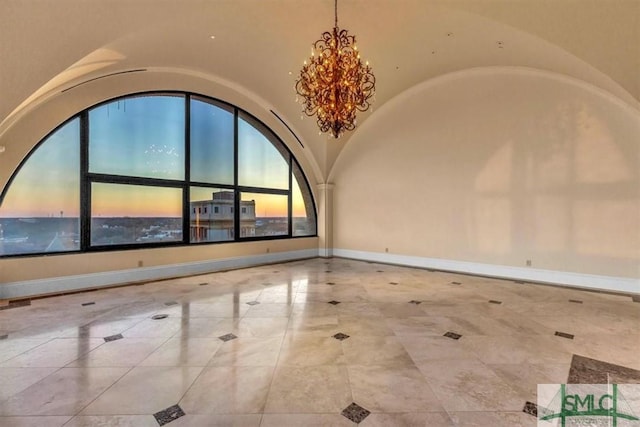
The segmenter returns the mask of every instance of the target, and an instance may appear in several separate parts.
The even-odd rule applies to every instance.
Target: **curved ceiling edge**
[[[487,67],[476,67],[447,73],[421,82],[409,88],[390,99],[371,113],[371,117],[355,130],[346,145],[353,140],[353,136],[372,125],[376,117],[384,113],[415,93],[430,87],[442,84],[454,80],[474,75],[485,75],[505,73],[536,76],[553,80],[581,88],[602,97],[619,106],[640,118],[640,101],[633,105],[610,92],[595,85],[568,75],[529,67],[513,66],[489,66]],[[332,183],[336,168],[339,164],[344,151],[342,149],[331,166],[327,181]]]
[[[2,140],[11,129],[31,114],[62,96],[77,95],[77,101],[71,108],[77,112],[103,101],[130,93],[159,90],[176,90],[197,93],[231,103],[255,116],[272,128],[294,153],[298,153],[297,157],[305,170],[304,163],[311,169],[312,175],[317,182],[325,181],[317,161],[310,150],[301,147],[290,130],[271,113],[272,110],[277,111],[274,106],[258,95],[241,85],[218,76],[188,69],[172,67],[148,67],[132,69],[111,70],[102,74],[87,74],[54,87],[27,103],[22,104],[0,123],[0,140]],[[113,79],[117,79],[118,85],[113,85]],[[154,77],[149,79],[151,73]],[[145,77],[140,79],[141,74]]]

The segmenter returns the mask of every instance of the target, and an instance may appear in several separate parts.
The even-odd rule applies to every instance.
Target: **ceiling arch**
[[[336,141],[318,133],[313,119],[300,120],[300,106],[296,104],[293,86],[299,66],[309,53],[309,45],[333,24],[333,1],[265,0],[223,0],[204,2],[194,0],[149,2],[145,0],[87,2],[79,0],[44,2],[33,0],[8,0],[0,5],[0,39],[12,41],[0,45],[1,58],[10,58],[0,63],[0,129],[11,125],[20,111],[55,96],[73,96],[73,91],[60,92],[77,84],[112,73],[141,69],[179,69],[227,82],[239,89],[243,87],[260,109],[275,111],[302,140],[320,178],[324,180],[350,135]],[[612,9],[607,1],[564,2],[529,0],[518,2],[519,7],[508,1],[343,0],[339,4],[339,24],[357,36],[363,56],[370,60],[378,81],[375,108],[380,108],[388,101],[417,84],[452,72],[480,67],[505,66],[527,67],[565,75],[589,83],[638,108],[640,54],[632,49],[640,44],[640,2],[622,0]],[[365,112],[360,118],[360,124],[376,116]],[[596,20],[610,15],[616,18]]]

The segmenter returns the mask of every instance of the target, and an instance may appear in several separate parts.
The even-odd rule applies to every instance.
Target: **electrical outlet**
[[[526,266],[531,266],[532,264],[531,260],[526,260]]]
[[[143,267],[143,262],[142,260],[138,260],[137,266],[139,267]]]
[[[388,253],[389,249],[388,251],[388,248],[385,248],[385,252]]]
[[[267,248],[266,251],[266,253],[270,253],[270,248]]]

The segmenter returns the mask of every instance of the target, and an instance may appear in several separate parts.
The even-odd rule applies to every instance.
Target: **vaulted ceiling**
[[[318,133],[313,119],[300,120],[300,105],[295,103],[294,82],[302,62],[310,53],[310,44],[333,25],[333,0],[1,0],[0,8],[0,137],[22,112],[73,86],[105,75],[129,70],[162,68],[200,74],[226,82],[249,94],[266,110],[274,110],[302,140],[321,175],[326,177],[341,149],[349,141],[349,134],[336,141]],[[339,0],[339,25],[357,36],[361,54],[371,62],[377,81],[376,108],[419,83],[448,73],[477,67],[500,66],[528,67],[560,74],[583,81],[609,93],[637,109],[640,103],[640,0]],[[361,115],[360,124],[376,114],[368,112]]]

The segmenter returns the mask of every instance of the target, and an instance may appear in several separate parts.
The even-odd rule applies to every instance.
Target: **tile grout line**
[[[5,363],[9,361],[14,360],[13,359],[44,345],[56,339],[61,338],[59,337],[52,337],[45,341],[20,353],[14,356],[0,362],[0,367]],[[12,338],[12,340],[18,340],[29,339],[31,338]],[[28,327],[26,327],[17,331],[17,332],[28,329]],[[7,342],[9,342],[9,338],[7,338]],[[12,334],[10,333],[7,335],[9,336]]]
[[[356,403],[352,384],[351,373],[349,369],[349,365],[345,363],[345,368],[347,371],[347,376],[349,387],[351,394],[351,402]],[[347,363],[346,356],[344,349],[344,345],[343,341],[340,341],[340,344],[344,358]],[[357,424],[352,421],[353,426],[354,425],[359,425]],[[370,409],[366,408],[365,409],[369,411],[369,410]],[[340,415],[342,415],[341,413],[340,411]],[[347,406],[350,405],[349,403]]]
[[[127,370],[110,385],[84,406],[76,413],[72,417],[66,424],[72,419],[76,417],[89,406],[93,403],[108,391],[127,375],[136,368],[139,367],[142,362],[163,345],[171,339],[172,336],[167,338],[154,349],[146,358],[142,360],[136,365],[132,366]],[[69,367],[68,365],[82,358],[80,357],[70,362],[62,368],[76,369],[109,368],[127,368],[127,366],[83,366]],[[86,355],[108,343],[103,341],[100,345],[85,353],[82,356]],[[142,317],[141,321],[123,331],[124,332],[134,327],[146,319]],[[118,414],[109,414],[110,417]],[[145,337],[148,339],[154,337]],[[127,337],[123,337],[125,340]]]
[[[100,393],[93,399],[72,416],[72,419],[76,417],[90,405],[94,402],[105,393],[109,390],[116,384],[125,376],[133,370],[136,366],[132,366],[134,367],[131,367],[119,377],[109,386],[101,393]],[[110,414],[111,417],[114,414]]]
[[[285,333],[283,334],[277,359],[276,358],[276,363],[273,368],[272,377],[266,394],[264,407],[262,411],[260,425],[262,425],[262,421],[265,413],[274,382],[275,382],[276,372],[279,364],[283,349],[285,340],[288,334],[290,324],[292,320],[293,314],[293,307],[287,319],[287,324],[285,328]],[[295,294],[292,299],[293,302],[291,303],[292,307],[295,302],[298,292],[298,287],[296,287]]]
[[[420,369],[417,362],[416,362],[411,354],[405,346],[401,339],[404,336],[396,335],[395,331],[391,330],[396,338],[411,360],[425,382],[434,397],[438,402],[442,408],[447,417],[454,427],[453,417],[452,419],[451,414],[445,406],[438,396],[434,391],[432,385],[424,373]],[[408,334],[405,338],[410,337]]]
[[[176,404],[182,408],[180,405],[184,398],[193,387],[194,385],[203,374],[208,367],[209,369],[209,364],[220,350],[223,348],[224,342],[223,344],[214,351],[211,356],[208,360],[204,365],[201,370],[177,401]],[[234,287],[239,285],[232,282],[227,284],[234,285]],[[198,414],[189,414],[185,412],[185,416],[190,415],[200,415]],[[213,337],[212,340],[219,339],[218,337]],[[230,318],[233,319],[233,317]]]

